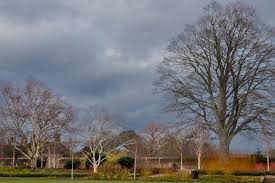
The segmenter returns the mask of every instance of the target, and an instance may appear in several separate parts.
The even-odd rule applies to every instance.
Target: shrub
[[[72,161],[70,160],[66,161],[64,164],[64,168],[67,169],[71,169],[72,167]],[[78,160],[74,160],[73,163],[73,168],[77,169],[80,165],[80,161]]]
[[[157,174],[165,175],[174,174],[175,172],[174,168],[172,167],[165,167],[161,168],[155,167],[143,167],[137,171],[140,172],[141,176],[147,177],[153,175],[159,175]]]
[[[266,157],[265,157],[259,152],[258,152],[254,155],[257,163],[266,163],[267,161]]]
[[[141,176],[145,177],[149,177],[149,176],[153,175],[153,173],[152,169],[147,169],[149,168],[145,169],[142,169],[141,172]]]
[[[112,163],[105,163],[99,167],[98,172],[96,174],[92,172],[89,177],[90,178],[98,180],[128,180],[129,178],[129,174],[128,170],[124,168],[119,165],[116,165]]]
[[[235,171],[237,172],[233,172],[232,175],[241,176],[258,176],[271,175],[275,175],[275,172],[257,172],[259,171],[253,172],[241,172]]]
[[[119,159],[128,155],[124,152],[120,152],[118,153],[112,153],[108,155],[106,162],[111,163],[116,163],[118,160]]]
[[[117,162],[119,164],[123,167],[126,168],[131,169],[129,168],[133,168],[134,164],[134,158],[126,156],[119,158]]]

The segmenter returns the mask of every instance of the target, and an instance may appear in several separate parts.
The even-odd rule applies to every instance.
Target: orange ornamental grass
[[[255,156],[249,155],[233,154],[228,157],[225,162],[223,161],[222,163],[218,156],[208,157],[206,157],[202,159],[202,169],[206,171],[207,173],[212,174],[222,173],[229,174],[236,172],[251,172],[255,170],[256,159]]]

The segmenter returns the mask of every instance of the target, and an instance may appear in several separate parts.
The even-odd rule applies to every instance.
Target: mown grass
[[[124,176],[118,175],[118,172],[114,172],[113,171],[114,175],[110,174],[97,174],[93,175],[84,170],[76,170],[74,173],[75,180],[70,180],[70,170],[59,169],[53,170],[37,170],[17,168],[5,168],[1,167],[0,170],[0,183],[70,183],[108,183],[112,182],[121,183],[128,183],[132,182],[132,176],[128,173]],[[153,176],[146,176],[138,177],[139,181],[135,182],[141,183],[156,182],[154,183],[177,182],[184,182],[189,183],[193,182],[204,183],[258,183],[260,179],[260,176],[245,176],[223,175],[202,175],[199,180],[192,180],[189,174],[188,175],[181,173],[171,172],[166,173],[161,176],[151,177]]]
[[[92,180],[74,179],[75,180],[67,179],[61,179],[59,178],[55,179],[51,178],[17,178],[11,177],[13,178],[0,178],[0,182],[3,183],[115,183],[133,183],[133,181],[122,181],[104,180]],[[138,183],[148,183],[151,181],[135,181]],[[163,181],[154,181],[154,183],[166,183]],[[213,183],[211,182],[204,182],[207,183]]]
[[[72,180],[68,178],[44,178],[46,177],[40,178],[33,178],[13,177],[4,177],[0,178],[0,183],[135,183],[163,183],[167,183],[170,181],[161,181],[157,180],[147,181],[129,181],[109,180],[98,180],[80,179],[76,179]],[[193,182],[200,183],[259,183],[259,178],[257,177],[234,177],[214,176],[206,176],[208,177],[204,177],[199,180],[187,180],[183,182],[188,183],[195,183]]]

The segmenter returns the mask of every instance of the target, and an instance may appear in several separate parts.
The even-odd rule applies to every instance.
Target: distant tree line
[[[49,167],[55,168],[57,151],[65,156],[72,156],[75,154],[85,157],[87,161],[93,167],[93,171],[96,173],[100,164],[106,160],[110,154],[123,151],[127,152],[133,156],[136,149],[138,156],[157,157],[181,157],[181,160],[188,155],[196,155],[200,158],[202,153],[214,151],[214,147],[210,142],[209,135],[206,130],[197,126],[188,130],[180,130],[172,126],[155,122],[151,122],[142,130],[138,133],[126,127],[126,122],[120,115],[112,113],[105,108],[98,105],[88,107],[81,110],[76,110],[64,101],[53,91],[37,80],[27,80],[22,88],[17,88],[9,84],[2,85],[0,92],[1,96],[0,109],[0,115],[1,145],[6,144],[9,148],[9,156],[13,158],[12,166],[15,166],[15,159],[19,156],[28,159],[32,168],[38,168],[37,160],[41,163],[41,167],[43,167],[43,154],[48,153]],[[72,166],[68,164],[67,167]]]

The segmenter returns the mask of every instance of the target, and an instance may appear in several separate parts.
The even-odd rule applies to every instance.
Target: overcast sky
[[[34,78],[40,80],[55,91],[73,106],[80,107],[97,104],[107,107],[112,111],[122,114],[132,129],[141,130],[149,121],[168,122],[172,117],[159,113],[163,102],[161,96],[154,94],[152,84],[155,75],[156,65],[162,60],[163,50],[172,38],[183,31],[185,24],[189,24],[195,21],[209,1],[204,0],[70,0],[0,0],[0,80],[9,81],[17,85],[30,78]],[[268,24],[275,26],[275,1],[271,0],[247,0],[246,2],[254,6],[259,16]],[[244,143],[241,137],[234,142],[236,148],[238,143]],[[251,146],[245,149],[255,148],[256,144]]]

